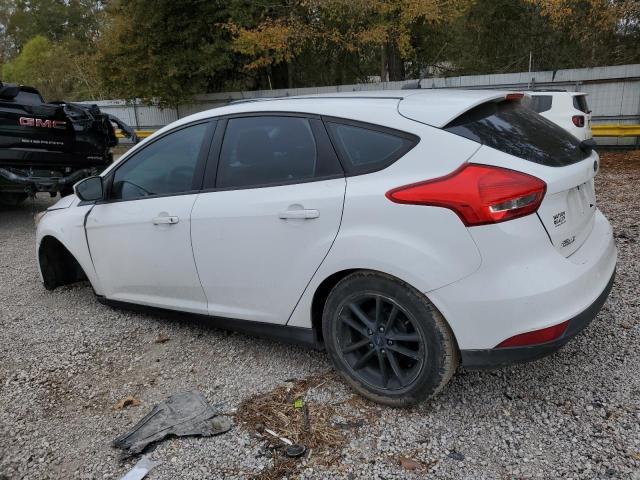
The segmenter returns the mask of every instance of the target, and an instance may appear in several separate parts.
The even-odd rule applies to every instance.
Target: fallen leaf
[[[154,339],[154,343],[161,344],[168,342],[170,339],[171,338],[166,335],[162,334],[158,336],[158,337],[155,341]]]
[[[399,460],[400,464],[404,469],[409,470],[413,470],[417,469],[421,467],[421,464],[415,460],[404,457],[400,457]]]
[[[113,408],[115,410],[121,410],[125,408],[136,406],[140,405],[141,401],[136,398],[130,395],[123,399],[118,402]]]

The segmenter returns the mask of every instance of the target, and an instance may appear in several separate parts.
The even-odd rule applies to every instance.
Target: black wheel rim
[[[375,293],[367,293],[351,297],[344,301],[338,311],[336,334],[338,346],[338,352],[355,377],[367,384],[379,389],[388,390],[403,390],[408,388],[415,380],[423,367],[426,356],[426,346],[416,319],[396,302],[392,299]]]

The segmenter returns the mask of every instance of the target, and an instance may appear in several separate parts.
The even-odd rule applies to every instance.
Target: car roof
[[[234,102],[221,107],[197,113],[173,123],[173,127],[178,125],[212,117],[253,112],[296,112],[339,117],[384,125],[384,116],[393,112],[422,123],[440,128],[470,109],[485,102],[501,100],[515,92],[493,90],[434,89],[415,89],[411,90],[388,90],[344,92],[286,97],[248,99]],[[376,119],[376,111],[380,113]]]
[[[441,129],[454,119],[471,109],[483,103],[502,100],[517,93],[512,91],[448,89],[413,89],[411,90],[387,90],[348,92],[285,97],[246,99],[190,115],[161,128],[126,152],[121,158],[122,160],[166,132],[190,123],[235,114],[268,112],[277,113],[300,113],[341,118],[395,128],[398,119],[411,120]]]

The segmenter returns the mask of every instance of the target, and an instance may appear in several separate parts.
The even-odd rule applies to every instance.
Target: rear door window
[[[497,103],[493,102],[486,103],[472,109],[454,120],[446,126],[445,130],[523,159],[547,166],[559,167],[578,162],[588,157],[589,153],[580,148],[580,141],[565,130],[532,110],[520,104],[521,102],[505,101]]]
[[[529,104],[529,107],[533,110],[539,113],[545,112],[550,110],[552,106],[552,95],[536,95],[531,97]]]
[[[405,154],[417,144],[419,138],[407,133],[383,128],[377,129],[364,127],[359,125],[345,124],[330,121],[326,123],[332,142],[340,157],[347,172],[351,174],[360,174],[374,172],[385,168],[393,163]]]
[[[311,122],[316,122],[322,127],[320,120],[312,120],[303,117],[285,116],[256,116],[229,119],[221,148],[216,184],[217,188],[240,188],[288,184],[314,180],[344,174],[336,156],[326,155],[316,140]]]
[[[583,112],[584,113],[590,113],[586,97],[586,95],[577,95],[573,97],[573,102],[574,108]]]

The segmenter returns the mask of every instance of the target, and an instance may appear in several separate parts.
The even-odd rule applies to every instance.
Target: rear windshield
[[[474,108],[454,120],[446,126],[445,130],[515,156],[546,166],[563,166],[578,162],[586,158],[589,154],[580,148],[580,141],[565,130],[517,102],[505,101],[486,103]]]
[[[528,107],[537,112],[540,113],[550,110],[552,105],[552,95],[535,95],[530,98]]]
[[[589,113],[589,110],[586,97],[585,95],[578,95],[573,97],[573,102],[574,108],[578,109],[584,113]]]

